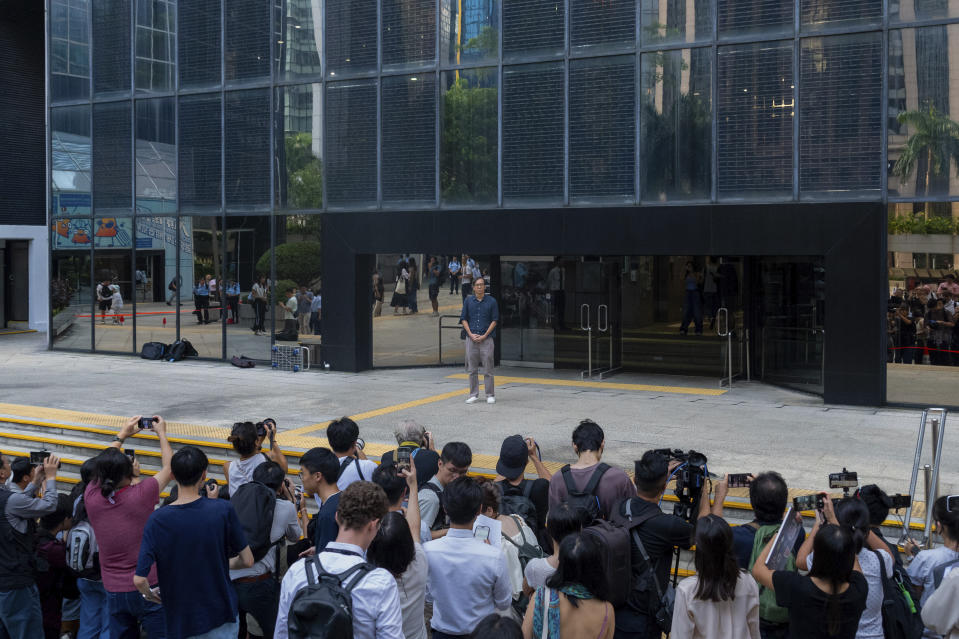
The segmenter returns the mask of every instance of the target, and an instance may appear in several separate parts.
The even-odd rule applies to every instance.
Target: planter
[[[68,308],[53,316],[52,320],[51,331],[54,337],[58,336],[70,328],[74,323],[76,315]]]

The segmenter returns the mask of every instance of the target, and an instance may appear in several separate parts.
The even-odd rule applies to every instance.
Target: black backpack
[[[288,636],[292,639],[337,639],[353,637],[353,613],[351,592],[366,575],[375,568],[371,564],[363,562],[357,564],[340,574],[331,573],[325,570],[320,562],[319,553],[312,558],[306,559],[304,567],[309,583],[295,595],[291,604],[288,622]]]
[[[594,471],[588,482],[582,491],[577,489],[572,477],[570,465],[564,465],[561,471],[568,495],[566,501],[572,508],[578,508],[584,510],[592,521],[601,518],[601,511],[599,499],[595,494],[601,479],[610,466],[601,462]]]
[[[188,356],[197,356],[198,354],[196,350],[188,340],[181,339],[169,345],[165,354],[164,358],[171,362],[179,361]]]
[[[149,360],[158,360],[163,359],[166,352],[167,347],[165,344],[158,342],[149,342],[143,345],[141,352],[141,358]]]
[[[271,532],[276,501],[276,492],[260,482],[252,481],[238,487],[234,494],[230,496],[230,501],[243,528],[255,561],[261,560],[272,547]]]
[[[441,530],[449,528],[449,524],[445,509],[443,505],[443,497],[441,489],[431,482],[427,482],[419,487],[418,491],[428,490],[436,494],[440,505],[434,522],[427,522],[429,526],[430,530]]]
[[[918,606],[913,599],[911,589],[911,583],[903,568],[894,564],[892,574],[887,576],[881,551],[873,550],[879,562],[880,576],[883,588],[882,611],[882,622],[885,639],[919,639],[923,633],[924,625],[921,619]]]
[[[531,540],[526,537],[522,521],[518,515],[510,515],[520,532],[522,543],[518,543],[510,537],[506,535],[502,535],[502,539],[507,542],[516,547],[519,561],[521,568],[524,573],[527,565],[532,559],[544,558],[546,555],[539,545],[535,536]],[[524,616],[531,597],[522,592],[518,598],[513,598],[512,607],[520,617]]]
[[[536,533],[538,526],[537,510],[531,499],[531,493],[534,481],[524,479],[519,486],[510,485],[505,481],[497,482],[502,496],[499,513],[505,515],[517,515],[523,519],[528,527]]]

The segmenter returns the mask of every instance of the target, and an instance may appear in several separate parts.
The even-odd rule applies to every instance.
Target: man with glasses
[[[421,537],[424,542],[444,536],[449,526],[449,520],[441,504],[440,498],[445,486],[457,478],[466,475],[472,462],[472,455],[471,450],[467,444],[460,442],[451,442],[445,445],[441,453],[436,474],[425,484],[420,487],[418,493],[418,500],[421,516]]]

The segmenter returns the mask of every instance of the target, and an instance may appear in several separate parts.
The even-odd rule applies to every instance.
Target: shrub
[[[313,281],[320,277],[322,268],[322,245],[317,242],[297,242],[282,244],[276,247],[276,274],[277,280],[292,280],[297,285],[311,285]],[[258,261],[256,265],[256,271],[266,274],[270,274],[271,251],[267,251]]]
[[[64,309],[70,305],[75,290],[70,281],[64,278],[60,278],[51,280],[51,302],[54,312]]]

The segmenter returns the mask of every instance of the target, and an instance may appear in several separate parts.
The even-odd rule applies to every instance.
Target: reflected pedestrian
[[[254,314],[254,321],[252,329],[255,335],[260,335],[265,334],[265,314],[266,304],[269,288],[265,275],[260,275],[257,283],[253,285],[251,294],[252,298]]]
[[[208,285],[208,279],[204,278],[200,278],[197,283],[196,287],[194,291],[195,314],[199,324],[209,324],[209,305],[210,293]],[[207,278],[211,277],[208,274]]]
[[[374,272],[372,276],[372,283],[374,303],[373,310],[373,317],[380,317],[382,313],[382,309],[384,297],[384,288],[383,279],[379,272]]]
[[[432,256],[428,264],[427,274],[428,276],[428,290],[429,298],[432,308],[432,317],[438,317],[438,297],[441,269],[435,256]]]
[[[493,297],[485,294],[486,283],[483,277],[478,277],[472,283],[473,294],[466,298],[461,314],[460,321],[466,333],[466,366],[469,377],[470,393],[466,403],[471,404],[478,401],[478,368],[482,365],[484,376],[484,388],[487,404],[495,404],[493,371],[494,361],[494,340],[493,335],[499,319],[498,304]]]
[[[450,295],[455,295],[459,284],[459,273],[461,269],[460,263],[455,256],[451,256],[447,268],[449,274],[450,286]]]
[[[418,311],[417,294],[419,287],[419,273],[417,269],[417,264],[414,258],[409,258],[407,269],[409,273],[409,278],[407,286],[407,302],[410,314],[416,314]]]
[[[105,319],[107,312],[111,310],[113,294],[112,286],[109,280],[105,279],[97,287],[96,291],[99,304],[99,309],[101,313],[101,324],[106,324]]]

